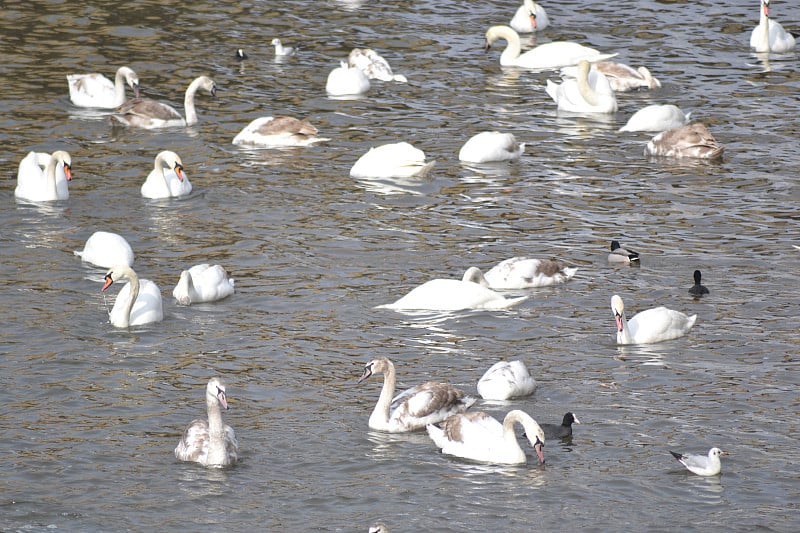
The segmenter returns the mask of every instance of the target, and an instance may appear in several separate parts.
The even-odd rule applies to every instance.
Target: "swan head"
[[[135,272],[131,268],[126,265],[119,265],[112,267],[104,277],[104,284],[101,290],[104,292],[116,281],[121,280],[125,280],[132,281],[135,276]]]
[[[199,77],[202,80],[199,87],[209,92],[213,96],[211,97],[216,97],[217,90],[217,86],[215,82],[211,78],[206,76]]]
[[[57,151],[51,154],[51,158],[58,162],[59,161],[63,163],[64,172],[66,177],[67,181],[71,181],[72,177],[71,164],[71,156],[65,151]]]
[[[185,177],[184,168],[181,158],[175,153],[171,151],[162,151],[157,155],[156,160],[157,166],[160,160],[163,169],[164,166],[174,171],[178,177],[180,181],[184,181]]]
[[[127,67],[122,67],[118,70],[124,77],[127,83],[133,91],[136,98],[140,97],[139,86],[139,79],[137,74],[131,69]]]
[[[489,50],[493,42],[500,39],[507,39],[505,40],[513,39],[510,34],[517,35],[517,40],[519,40],[518,34],[510,26],[492,26],[487,31],[485,35],[485,51]]]
[[[206,399],[208,404],[211,405],[218,403],[225,409],[229,409],[226,394],[226,387],[222,379],[218,377],[214,377],[208,382],[206,390]]]
[[[624,305],[622,298],[618,295],[613,295],[611,301],[611,306],[614,313],[618,331],[620,332],[623,331]]]
[[[545,435],[543,430],[535,420],[523,411],[517,410],[513,410],[506,415],[506,419],[515,419],[521,423],[525,429],[524,434],[534,449],[541,463],[545,463],[543,450],[545,439]]]
[[[378,358],[369,361],[365,366],[361,377],[357,383],[360,383],[375,374],[384,373],[394,366],[393,365],[390,360],[384,357]]]

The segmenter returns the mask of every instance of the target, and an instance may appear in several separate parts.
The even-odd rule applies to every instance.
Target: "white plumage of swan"
[[[611,307],[615,318],[617,329],[617,343],[621,345],[655,343],[670,340],[681,337],[687,334],[696,322],[697,314],[688,316],[684,313],[661,306],[642,311],[633,316],[630,320],[626,319],[623,300],[620,296],[614,295],[611,300]]]
[[[198,120],[195,104],[195,96],[198,90],[202,89],[208,91],[212,96],[216,96],[217,87],[214,81],[208,76],[200,76],[193,80],[188,87],[185,93],[184,104],[185,120],[178,111],[169,105],[147,98],[138,98],[130,99],[117,108],[111,119],[124,125],[148,129],[153,129],[169,127],[178,127],[197,124]]]
[[[21,160],[18,167],[17,184],[14,195],[17,199],[35,202],[65,200],[69,198],[68,181],[72,180],[71,157],[66,151],[57,151],[52,154],[31,151]]]
[[[245,145],[261,147],[273,147],[306,146],[319,142],[330,140],[317,136],[318,130],[308,120],[285,116],[269,116],[255,119],[251,122],[235,136],[232,142],[235,145]]]
[[[578,269],[573,267],[568,267],[559,261],[544,259],[529,258],[520,256],[507,259],[494,266],[488,271],[483,276],[489,287],[493,289],[517,289],[541,287],[564,283],[574,277]]]
[[[500,57],[500,65],[505,66],[515,66],[536,69],[553,69],[578,64],[582,59],[592,62],[601,61],[616,56],[616,53],[608,54],[601,53],[594,49],[569,41],[556,41],[540,45],[520,55],[521,47],[519,35],[511,28],[507,26],[493,26],[487,30],[485,49],[489,49],[492,43],[499,39],[507,40],[507,45]]]
[[[368,78],[361,69],[354,67],[350,67],[346,62],[342,61],[339,67],[337,67],[330,72],[326,81],[326,91],[329,96],[356,96],[366,93],[370,88],[370,82]]]
[[[557,105],[558,110],[582,113],[613,113],[617,111],[617,100],[608,80],[601,72],[591,69],[591,64],[587,61],[583,60],[578,63],[574,78],[565,78],[560,85],[548,79],[546,89],[547,93]]]
[[[524,0],[522,5],[519,6],[509,24],[512,29],[519,33],[529,33],[544,30],[549,24],[549,20],[546,12],[543,6],[531,0]]]
[[[296,51],[294,47],[285,47],[279,38],[275,38],[271,41],[271,45],[274,46],[275,57],[285,57],[289,56],[294,55]]]
[[[761,0],[760,5],[760,19],[759,23],[752,31],[750,41],[750,47],[755,49],[756,52],[767,52],[782,53],[790,51],[794,49],[796,44],[795,38],[789,33],[785,31],[781,24],[769,17],[769,0]]]
[[[721,158],[725,147],[718,142],[702,123],[694,123],[661,132],[652,138],[646,145],[644,151],[645,156],[680,158],[713,159]]]
[[[510,133],[503,133],[495,131],[485,131],[477,134],[470,138],[461,148],[458,155],[459,160],[470,163],[482,163],[503,161],[519,159],[524,151],[525,147],[525,143],[518,143],[514,135]]]
[[[134,254],[132,248],[125,238],[115,233],[101,231],[97,231],[90,236],[87,240],[82,251],[74,251],[74,254],[80,257],[82,261],[104,268],[110,268],[116,265],[125,265],[132,268],[134,261]]]
[[[367,48],[363,49],[355,48],[349,53],[348,62],[349,67],[355,67],[359,69],[370,79],[377,79],[383,81],[388,81],[407,82],[407,78],[401,74],[395,75],[388,62],[374,50]]]
[[[110,323],[116,327],[123,328],[163,321],[163,309],[161,293],[156,284],[149,280],[139,278],[134,270],[126,265],[116,265],[110,269],[104,278],[105,282],[102,288],[103,293],[116,281],[125,280],[129,281],[119,292],[109,316]]]
[[[660,132],[681,127],[687,124],[690,119],[691,113],[685,113],[677,106],[670,104],[661,105],[653,104],[645,107],[637,111],[629,118],[627,122],[619,131],[622,132],[636,132],[640,131],[651,132]]]
[[[148,175],[140,190],[143,197],[154,199],[158,199],[183,196],[191,193],[192,185],[185,173],[181,159],[176,153],[169,151],[162,151],[155,157],[154,167]]]
[[[527,462],[527,457],[518,442],[514,427],[518,423],[523,426],[526,436],[541,462],[545,462],[543,451],[545,436],[543,431],[534,419],[521,410],[511,410],[505,417],[502,424],[485,412],[473,412],[454,415],[442,422],[439,427],[429,423],[427,430],[430,437],[443,453],[475,461],[497,464],[523,464]]]
[[[512,361],[500,361],[491,366],[478,381],[477,386],[478,393],[485,400],[497,400],[501,401],[530,395],[535,391],[536,382],[523,362],[519,360]]]
[[[125,101],[125,83],[134,91],[134,97],[139,98],[139,80],[137,74],[130,68],[123,66],[117,70],[114,83],[100,73],[66,75],[68,84],[71,102],[78,107],[112,109],[122,105]]]
[[[211,302],[223,299],[234,293],[234,280],[228,277],[227,271],[220,265],[199,264],[182,271],[178,283],[173,291],[173,295],[180,305],[189,305],[195,303]]]
[[[425,176],[434,165],[436,161],[426,162],[424,152],[406,142],[386,144],[372,148],[358,159],[351,169],[350,174],[353,178],[382,179],[420,177]]]
[[[399,310],[455,311],[469,309],[503,309],[513,307],[529,297],[506,298],[501,294],[489,288],[480,269],[471,266],[465,273],[461,280],[453,279],[437,279],[431,280],[415,288],[406,295],[393,303],[382,305],[377,307]]]
[[[424,428],[428,424],[437,423],[454,414],[461,413],[473,405],[476,400],[465,395],[463,391],[447,383],[437,382],[426,382],[404,391],[393,398],[396,385],[395,366],[389,359],[382,357],[368,361],[358,384],[375,374],[383,374],[384,380],[379,398],[369,419],[369,428],[376,430],[390,432],[408,432]]]
[[[198,419],[191,422],[186,428],[181,439],[175,449],[174,454],[178,460],[196,462],[206,466],[222,467],[235,464],[238,460],[238,443],[233,429],[223,421],[221,408],[228,409],[226,386],[221,378],[213,377],[207,384],[205,396],[208,420]]]
[[[691,472],[701,476],[711,476],[718,475],[721,471],[721,464],[720,457],[729,455],[728,452],[722,450],[715,447],[710,449],[707,455],[693,454],[685,454],[669,451],[679,462]]]

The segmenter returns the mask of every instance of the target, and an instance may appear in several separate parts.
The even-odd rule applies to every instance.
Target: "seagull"
[[[721,467],[720,456],[725,456],[729,453],[715,447],[710,449],[707,456],[691,454],[683,454],[670,451],[673,456],[690,471],[698,475],[705,476],[713,476],[721,473]]]

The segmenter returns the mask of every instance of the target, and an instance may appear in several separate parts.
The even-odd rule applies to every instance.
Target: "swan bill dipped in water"
[[[190,305],[196,303],[212,302],[226,298],[234,293],[234,280],[228,277],[227,271],[220,265],[199,264],[182,271],[178,283],[173,291],[173,296],[180,305]]]
[[[471,163],[482,163],[506,161],[519,159],[524,151],[525,147],[525,143],[518,143],[514,135],[510,133],[503,133],[495,131],[485,131],[477,134],[470,138],[461,148],[458,155],[460,161]]]
[[[694,123],[659,133],[648,142],[644,150],[645,156],[676,158],[688,158],[713,160],[722,158],[724,146],[718,142],[702,123]]]
[[[578,269],[573,267],[568,267],[563,263],[557,260],[529,258],[522,256],[517,256],[505,260],[494,266],[483,275],[490,288],[495,290],[508,289],[514,289],[535,288],[562,284],[573,278]]]
[[[267,148],[274,147],[307,146],[319,142],[326,141],[330,139],[317,136],[318,130],[308,120],[285,116],[270,116],[254,119],[234,137],[232,144]]]
[[[132,248],[125,238],[115,233],[101,231],[97,231],[90,236],[87,240],[82,251],[74,251],[74,254],[80,257],[82,261],[97,266],[104,268],[110,268],[116,265],[125,265],[132,268],[134,261],[134,254]]]
[[[217,376],[208,381],[205,394],[207,414],[207,420],[197,419],[191,422],[186,428],[181,439],[173,452],[177,459],[183,461],[197,462],[205,466],[221,467],[235,464],[238,460],[238,443],[233,429],[223,422],[221,409],[228,409],[225,382]]]
[[[477,386],[478,392],[483,399],[502,401],[530,395],[535,391],[536,383],[525,364],[519,360],[512,361],[500,361],[491,366],[478,381]]]

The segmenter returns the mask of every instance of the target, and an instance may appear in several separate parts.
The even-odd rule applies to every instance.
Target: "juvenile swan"
[[[126,126],[140,127],[146,129],[154,129],[168,127],[177,127],[197,124],[198,119],[195,107],[195,95],[198,90],[203,89],[209,92],[212,96],[216,96],[217,87],[214,81],[207,76],[200,76],[191,82],[185,93],[184,106],[186,116],[185,120],[179,112],[169,105],[147,98],[136,98],[129,100],[117,108],[112,116],[112,120]]]
[[[205,466],[212,466],[219,467],[231,465],[238,461],[238,443],[233,429],[223,422],[221,408],[228,409],[225,384],[221,378],[215,377],[208,382],[205,395],[208,419],[196,419],[187,426],[180,441],[174,451],[176,458],[182,461],[188,461],[197,462]]]

